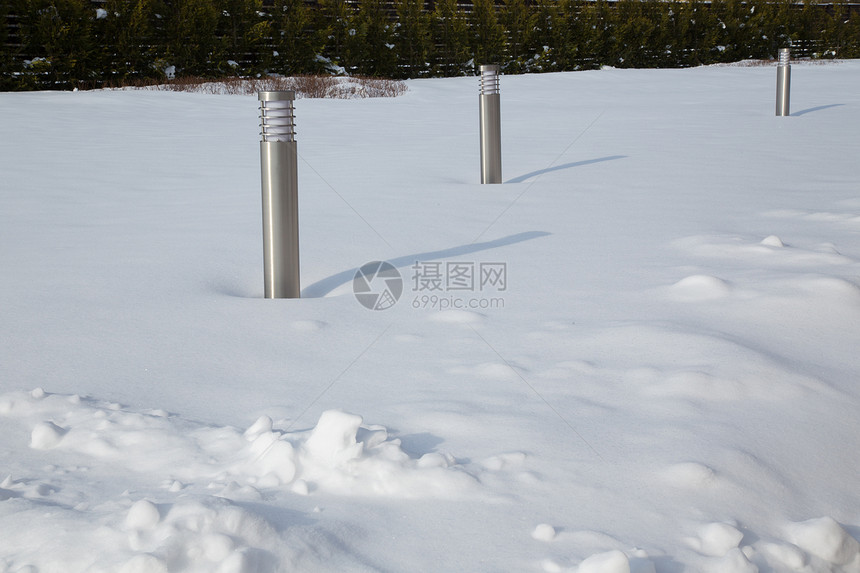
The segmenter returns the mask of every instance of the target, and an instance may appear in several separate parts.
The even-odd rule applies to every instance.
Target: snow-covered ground
[[[774,67],[712,67],[683,70],[621,70],[501,77],[504,185],[479,185],[477,78],[413,80],[406,95],[395,99],[297,101],[303,299],[263,300],[257,100],[253,97],[152,92],[0,93],[0,572],[254,573],[338,571],[821,572],[860,572],[860,60],[822,65],[794,64],[791,117],[774,117]],[[373,260],[390,262],[402,275],[401,299],[388,310],[368,310],[352,295],[355,269]]]

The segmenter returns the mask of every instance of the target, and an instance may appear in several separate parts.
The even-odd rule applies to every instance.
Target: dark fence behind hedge
[[[817,58],[860,57],[860,12],[858,4],[749,0],[677,1],[593,0],[335,0],[0,0],[0,90],[88,88],[165,77],[171,73],[206,77],[284,75],[333,72],[402,78],[472,74],[477,63],[500,62],[506,73],[578,70],[608,65],[619,67],[677,67],[775,57],[778,48],[792,45],[794,55]]]

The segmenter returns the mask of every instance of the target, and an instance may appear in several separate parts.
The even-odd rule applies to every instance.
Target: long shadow
[[[386,261],[399,269],[413,264],[417,261],[431,261],[474,253],[550,235],[550,233],[538,231],[530,231],[516,234],[485,242],[468,244],[441,250],[407,255]],[[316,298],[323,297],[340,286],[353,280],[358,266],[320,280],[306,287],[301,293],[302,298]]]
[[[628,157],[624,155],[615,155],[600,158],[575,162],[554,166],[540,170],[534,171],[509,180],[505,183],[519,183],[536,176],[555,171],[583,166],[596,163],[620,159]]]
[[[793,112],[789,115],[795,116],[799,116],[819,111],[830,108],[842,106],[846,104],[831,104],[827,105],[824,105],[806,109],[801,111]]]

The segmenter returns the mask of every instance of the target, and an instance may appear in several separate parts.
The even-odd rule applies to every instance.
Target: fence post
[[[776,111],[776,116],[790,116],[790,76],[791,72],[790,59],[790,48],[783,48],[779,50],[779,57],[777,71]]]
[[[480,82],[481,90],[479,106],[480,120],[481,184],[493,184],[502,183],[501,160],[500,98],[499,91],[499,73],[500,67],[496,65],[480,65],[481,78]]]
[[[294,105],[295,91],[263,91],[258,93],[260,104],[261,135],[262,139],[260,143],[261,162],[264,270],[265,298],[300,298],[297,172],[297,146],[295,138]]]

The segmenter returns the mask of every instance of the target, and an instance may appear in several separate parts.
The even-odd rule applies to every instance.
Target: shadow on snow
[[[464,255],[496,248],[550,235],[550,233],[538,231],[532,231],[511,235],[490,241],[468,244],[441,250],[425,252],[398,257],[387,261],[395,267],[400,268],[406,267],[416,262],[431,261]],[[316,298],[323,297],[337,288],[352,281],[359,267],[354,267],[320,280],[304,288],[301,293],[302,298]]]
[[[536,177],[550,172],[578,167],[608,161],[626,158],[628,156],[622,155],[615,155],[606,157],[569,163],[550,167],[525,174],[509,180],[505,183],[521,183],[533,177]]]

